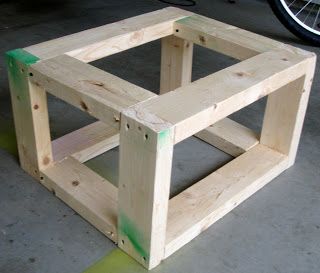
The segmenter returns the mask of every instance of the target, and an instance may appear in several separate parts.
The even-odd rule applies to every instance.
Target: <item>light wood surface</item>
[[[172,34],[173,30],[172,26],[174,21],[183,18],[192,14],[191,12],[171,7],[152,12],[95,28],[86,30],[80,32],[28,47],[25,50],[38,57],[44,60],[58,56],[62,54],[66,54],[84,62],[90,62],[143,44]]]
[[[259,143],[259,137],[257,133],[250,129],[228,118],[224,118],[216,123],[201,131],[195,134],[195,136],[206,142],[227,153],[235,157],[239,156],[252,148]]]
[[[284,155],[259,144],[247,152],[233,160],[227,164],[173,198],[169,201],[169,209],[166,242],[165,257],[167,257],[206,229],[242,202],[269,182],[287,168],[288,164],[288,158]]]
[[[261,53],[283,47],[284,44],[263,36],[238,28],[234,26],[217,21],[213,19],[198,15],[193,15],[179,20],[174,23],[174,35],[183,39],[185,39],[197,44],[213,50],[240,60],[244,60],[257,55]]]
[[[160,95],[173,90],[181,86],[183,86],[191,82],[192,70],[193,47],[193,43],[188,41],[171,35],[162,39],[161,56],[161,62],[160,85]]]
[[[52,167],[43,171],[40,182],[44,185],[63,201],[104,234],[112,240],[117,242],[117,210],[118,192],[117,188],[108,181],[98,175],[93,171],[72,157],[68,157],[59,163],[57,163]]]
[[[106,125],[100,121],[98,121],[84,127],[63,136],[52,141],[52,145],[53,155],[54,161],[61,161],[69,155],[81,162],[84,162],[93,158],[119,145],[119,130],[112,127]]]
[[[122,113],[122,117],[120,137],[120,156],[119,189],[119,219],[118,223],[119,241],[119,246],[139,262],[149,269],[159,264],[164,257],[165,238],[171,173],[173,150],[173,133],[172,126],[164,121],[150,117],[144,117],[137,115],[135,111],[129,108]],[[146,127],[140,121],[146,118],[154,123],[153,128]]]
[[[138,105],[136,110],[143,116],[142,112],[148,112],[160,118],[169,122],[175,126],[175,138],[174,142],[177,143],[209,126],[257,100],[275,91],[290,82],[304,75],[307,67],[309,57],[302,56],[286,51],[279,51],[267,52],[251,58],[203,78],[158,97],[146,101]]]
[[[115,128],[119,128],[120,112],[130,106],[156,96],[151,92],[106,72],[66,55],[62,55],[48,60],[37,63],[31,66],[30,70],[33,74],[32,81],[36,84],[46,89],[46,91],[84,111]]]

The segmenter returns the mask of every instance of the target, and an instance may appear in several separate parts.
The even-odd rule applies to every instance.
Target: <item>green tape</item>
[[[161,131],[159,134],[158,140],[159,142],[159,147],[162,148],[166,146],[170,143],[171,143],[171,138],[170,129],[166,129],[168,130]]]
[[[86,270],[82,273],[144,273],[149,271],[145,269],[141,266],[141,265],[132,258],[125,253],[119,249],[115,249],[108,255],[104,257]]]
[[[122,234],[128,238],[134,248],[138,253],[141,257],[143,257],[147,260],[149,259],[149,255],[145,250],[142,245],[143,245],[144,239],[143,234],[137,229],[135,225],[125,214],[121,213],[120,212],[119,219],[119,229]]]
[[[40,59],[33,55],[22,49],[16,49],[6,52],[5,57],[6,55],[6,61],[11,89],[11,93],[12,92],[21,99],[25,99],[25,92],[28,88],[26,78],[27,80],[28,67],[32,64],[36,63]]]
[[[194,17],[192,14],[191,16],[187,16],[176,21],[178,23],[182,23],[190,20],[191,19],[195,18]]]
[[[16,50],[12,50],[5,53],[7,60],[12,60],[12,59],[16,60],[25,65],[28,66],[35,63],[40,60],[39,58],[33,55],[22,49],[14,49]]]

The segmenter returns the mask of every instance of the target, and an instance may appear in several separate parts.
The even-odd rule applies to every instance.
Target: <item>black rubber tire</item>
[[[282,5],[280,1],[281,0],[268,0],[268,2],[275,15],[286,28],[298,37],[310,43],[315,46],[320,46],[320,36],[305,29],[300,25],[293,19],[290,16]]]

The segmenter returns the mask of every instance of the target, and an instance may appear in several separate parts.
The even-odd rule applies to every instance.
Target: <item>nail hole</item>
[[[29,75],[30,76],[32,77],[33,75],[34,74],[30,72]]]
[[[149,139],[148,138],[148,134],[145,134],[144,137],[145,140]]]
[[[21,67],[21,71],[23,74],[25,70],[22,68]]]
[[[142,257],[143,261],[146,261],[146,257]]]
[[[127,130],[130,129],[130,126],[127,122],[126,127]]]
[[[121,240],[122,245],[124,245],[124,240]]]
[[[33,108],[34,108],[36,111],[39,107],[36,103]]]
[[[51,190],[53,194],[54,196],[56,194],[54,189]]]
[[[41,176],[40,179],[41,180],[43,180],[45,178]]]
[[[177,32],[179,32],[179,29],[174,30]]]

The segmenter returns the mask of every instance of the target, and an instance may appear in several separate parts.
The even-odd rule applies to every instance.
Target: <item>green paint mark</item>
[[[0,149],[3,149],[7,151],[13,155],[17,157],[18,157],[18,153],[17,148],[15,131],[13,122],[7,120],[0,117]]]
[[[187,16],[185,17],[180,19],[175,22],[179,23],[188,22],[188,21],[194,17],[195,16]]]
[[[104,257],[96,263],[83,272],[84,273],[145,273],[149,271],[145,269],[141,266],[141,265],[132,258],[119,249],[115,249],[108,255]]]
[[[39,58],[33,55],[22,49],[14,49],[16,50],[12,50],[5,53],[6,54],[6,58],[10,60],[11,59],[17,60],[18,61],[23,64],[28,66],[35,63],[40,60]]]
[[[147,260],[149,259],[149,255],[142,246],[144,241],[144,238],[142,233],[138,230],[133,222],[124,214],[120,212],[119,219],[119,229],[122,234],[128,238],[134,248],[139,254],[140,256],[145,258]]]
[[[170,140],[170,129],[166,129],[168,130],[161,131],[159,134],[158,140],[159,142],[159,147],[161,148],[166,147]]]
[[[28,67],[32,64],[36,63],[40,59],[37,57],[29,53],[22,49],[17,49],[10,51],[6,52],[5,57],[6,55],[6,62],[9,75],[9,79],[12,92],[21,99],[25,98],[25,90],[27,90],[27,82],[26,80],[28,71]]]

